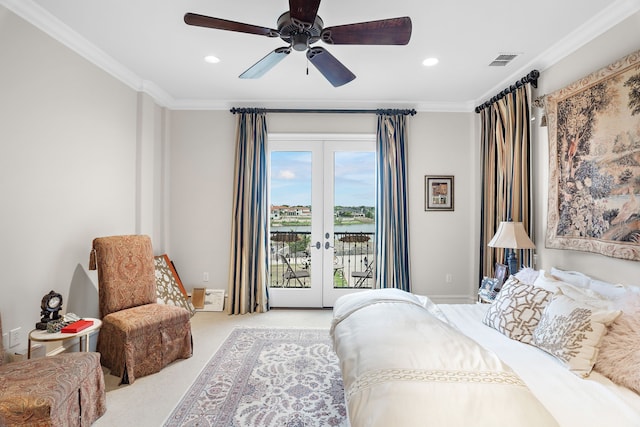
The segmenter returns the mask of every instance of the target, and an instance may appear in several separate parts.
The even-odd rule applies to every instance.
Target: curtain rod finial
[[[478,113],[482,110],[487,107],[511,93],[525,84],[530,83],[532,87],[537,88],[537,82],[540,75],[539,71],[534,69],[528,74],[508,87],[503,90],[499,92],[488,101],[480,105],[475,108],[475,112]]]

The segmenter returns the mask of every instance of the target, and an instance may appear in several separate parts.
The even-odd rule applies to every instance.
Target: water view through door
[[[325,136],[319,135],[269,135],[270,217],[269,297],[271,307],[330,307],[340,295],[374,287],[375,277],[375,154],[374,135]]]

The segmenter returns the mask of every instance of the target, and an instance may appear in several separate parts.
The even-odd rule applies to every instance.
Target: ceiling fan
[[[321,0],[289,0],[289,11],[285,12],[278,18],[277,29],[263,27],[191,13],[185,13],[184,22],[189,25],[280,38],[290,45],[277,48],[242,73],[239,77],[249,79],[261,77],[289,54],[291,50],[306,51],[307,58],[334,87],[341,86],[355,79],[355,75],[324,48],[312,45],[320,40],[328,44],[373,45],[407,45],[411,37],[412,25],[409,16],[329,27],[324,27],[323,21],[317,14]]]

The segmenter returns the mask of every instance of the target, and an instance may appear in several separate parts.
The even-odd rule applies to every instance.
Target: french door
[[[375,277],[375,135],[269,134],[269,199],[270,203],[269,254],[269,299],[271,307],[332,307],[338,296],[374,287]]]

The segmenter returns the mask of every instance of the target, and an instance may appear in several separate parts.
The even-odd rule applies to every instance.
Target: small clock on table
[[[40,322],[36,323],[36,329],[45,330],[47,329],[47,324],[52,321],[61,319],[59,313],[62,307],[63,300],[61,294],[58,293],[52,290],[42,298],[41,305],[41,318]]]

